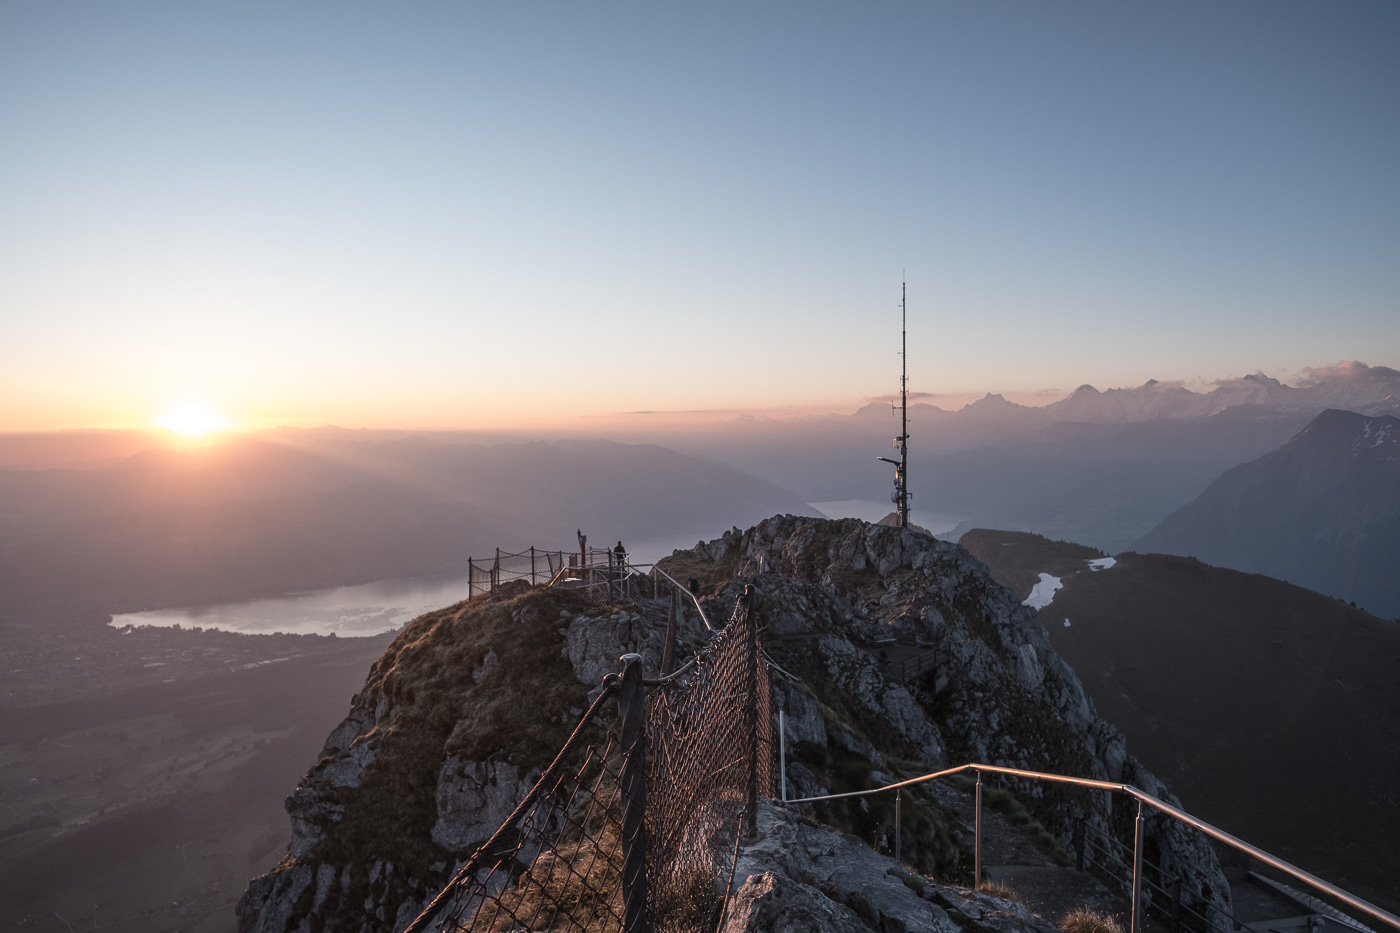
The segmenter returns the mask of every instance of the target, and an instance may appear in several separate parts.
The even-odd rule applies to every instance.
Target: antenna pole
[[[901,380],[901,434],[898,440],[901,464],[896,478],[898,527],[908,528],[909,498],[907,487],[908,463],[907,382],[907,283],[902,282],[901,295],[901,361],[902,365]]]
[[[895,465],[894,489],[890,497],[896,507],[896,527],[907,528],[909,523],[909,495],[907,487],[908,461],[907,372],[907,283],[902,283],[901,302],[902,327],[901,334],[901,434],[894,439],[894,446],[899,452],[899,460],[883,457],[877,458]]]

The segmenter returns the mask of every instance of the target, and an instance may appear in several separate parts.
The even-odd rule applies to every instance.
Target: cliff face
[[[1168,790],[1126,753],[1122,735],[1097,717],[1078,679],[1053,650],[1034,612],[1019,605],[964,549],[917,533],[850,520],[836,522],[780,516],[666,559],[672,577],[700,579],[710,619],[724,620],[745,582],[758,588],[769,656],[787,675],[773,679],[787,724],[789,795],[875,787],[891,778],[974,761],[1130,783],[1170,801]],[[276,871],[253,881],[238,908],[239,931],[397,930],[406,926],[470,852],[498,826],[579,719],[589,693],[625,650],[642,653],[651,677],[661,654],[668,602],[642,599],[611,608],[593,607],[566,591],[537,590],[503,603],[461,604],[423,617],[409,625],[375,666],[347,716],[287,803],[294,827],[288,855]],[[1076,793],[1028,784],[1014,787],[1052,836],[1067,844],[1076,818],[1121,835],[1135,813],[1100,792]],[[1149,857],[1185,878],[1185,899],[1220,903],[1228,889],[1209,848],[1170,825],[1152,825]],[[932,806],[920,811],[918,839],[905,846],[906,861],[933,876],[955,874],[971,843],[949,815]],[[870,841],[889,829],[877,809],[819,809],[816,814]],[[736,891],[750,884],[744,903],[759,900],[761,864],[751,858],[735,881]],[[679,654],[683,658],[705,639],[697,618],[684,613]]]

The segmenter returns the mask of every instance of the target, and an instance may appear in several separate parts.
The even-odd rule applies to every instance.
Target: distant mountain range
[[[1349,362],[1310,370],[1307,383],[1292,387],[1261,373],[1222,381],[1208,393],[1193,392],[1176,383],[1150,381],[1139,387],[1101,391],[1085,385],[1061,401],[1041,407],[1022,406],[993,394],[953,412],[923,402],[910,406],[910,484],[915,508],[964,520],[959,532],[975,526],[1032,531],[1116,552],[1130,547],[1175,510],[1194,499],[1225,470],[1283,445],[1322,410],[1341,407],[1367,415],[1400,414],[1400,370]],[[888,453],[900,422],[887,401],[869,404],[850,414],[790,420],[745,418],[707,427],[703,432],[659,428],[633,437],[727,463],[791,489],[806,501],[886,498],[892,472],[875,458]]]
[[[279,430],[249,438],[281,450],[231,447],[227,467],[172,467],[200,462],[191,452],[147,449],[170,441],[137,432],[71,432],[41,436],[0,434],[0,468],[0,489],[0,585],[13,580],[17,595],[67,580],[104,580],[140,604],[236,589],[321,586],[387,575],[445,572],[448,558],[479,550],[567,540],[577,526],[595,535],[687,541],[778,512],[813,514],[805,502],[885,499],[892,471],[876,457],[889,454],[899,423],[885,401],[843,415],[782,420],[752,417],[704,425],[618,428],[626,443],[539,435],[523,441],[466,432]],[[975,526],[1031,531],[1116,553],[1132,547],[1229,469],[1282,446],[1322,410],[1343,407],[1370,417],[1400,413],[1400,371],[1349,361],[1308,371],[1306,383],[1292,387],[1261,373],[1223,381],[1203,394],[1166,381],[1104,391],[1085,386],[1054,404],[1032,409],[992,394],[955,412],[919,403],[910,408],[910,484],[915,508]],[[225,475],[205,491],[180,471]],[[176,579],[155,580],[167,566],[184,567]],[[86,466],[46,474],[36,466]]]
[[[1174,512],[1134,545],[1138,551],[1194,556],[1210,564],[1266,574],[1353,602],[1380,615],[1400,618],[1400,443],[1400,419],[1389,415],[1368,417],[1348,411],[1325,410],[1287,444],[1259,458],[1226,471],[1197,498]]]
[[[1095,551],[1034,535],[978,529],[960,540],[1019,599],[1025,600],[1042,572],[1056,577],[1063,585],[1038,613],[1055,648],[1077,672],[1100,714],[1127,735],[1127,750],[1165,778],[1190,811],[1391,910],[1400,909],[1394,880],[1400,872],[1400,809],[1396,805],[1396,774],[1400,774],[1400,663],[1400,624],[1377,618],[1335,599],[1259,575],[1209,567],[1191,558],[1153,554],[1120,554],[1110,568],[1094,571]]]
[[[1125,424],[1159,419],[1182,420],[1205,418],[1233,408],[1310,415],[1329,408],[1342,408],[1369,414],[1400,413],[1400,372],[1388,367],[1349,362],[1313,370],[1309,383],[1294,387],[1261,373],[1221,381],[1212,391],[1197,394],[1178,383],[1150,380],[1138,387],[1101,390],[1085,384],[1063,399],[1041,407],[1022,406],[993,393],[954,412],[928,404],[911,405],[911,411],[933,434],[923,440],[932,453],[957,449],[972,443],[993,443],[1010,439],[1010,434],[1057,424]],[[875,403],[862,408],[856,417],[868,419],[888,414],[888,403]]]

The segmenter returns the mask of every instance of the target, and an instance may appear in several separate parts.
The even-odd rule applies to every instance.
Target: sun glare
[[[162,416],[155,419],[157,424],[170,431],[192,438],[203,437],[229,428],[229,420],[214,413],[201,405],[189,404],[173,410]]]

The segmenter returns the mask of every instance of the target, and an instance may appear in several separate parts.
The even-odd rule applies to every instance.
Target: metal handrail
[[[1122,884],[1122,879],[1115,874],[1115,869],[1125,869],[1130,877],[1133,867],[1119,856],[1115,848],[1120,844],[1112,836],[1097,828],[1087,826],[1081,817],[1078,833],[1083,833],[1081,859],[1092,852],[1097,852],[1093,864],[1102,868],[1115,884]],[[1177,915],[1183,911],[1200,921],[1203,929],[1216,929],[1215,925],[1209,917],[1189,905],[1181,903],[1179,894],[1168,890],[1163,884],[1152,880],[1150,876],[1144,876],[1144,886],[1172,900],[1173,918],[1173,930],[1177,929]],[[1233,915],[1207,903],[1206,909],[1215,911],[1231,922],[1233,929],[1238,930],[1244,925]],[[1181,880],[1179,876],[1174,879],[1179,889]],[[1152,865],[1160,874],[1162,870],[1159,866]],[[1131,877],[1128,883],[1131,889]]]
[[[708,630],[712,632],[717,631],[707,618],[697,596],[690,592],[689,588],[681,584],[655,564],[631,564],[632,568],[650,567],[651,571],[663,577],[679,590],[691,599],[704,624]]]
[[[1400,918],[1315,876],[1173,806],[1131,785],[983,764],[967,764],[868,790],[782,801],[786,803],[805,803],[882,793],[924,783],[939,778],[969,771],[978,773],[978,804],[976,816],[975,873],[980,881],[980,852],[981,846],[980,815],[981,772],[985,771],[1033,780],[1060,783],[1127,794],[1139,801],[1132,912],[1132,932],[1137,933],[1141,929],[1139,918],[1139,879],[1141,868],[1143,805],[1149,806],[1306,884],[1357,910],[1400,931]]]

